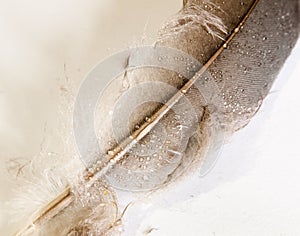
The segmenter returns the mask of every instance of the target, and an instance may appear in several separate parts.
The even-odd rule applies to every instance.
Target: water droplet
[[[149,181],[149,177],[146,175],[144,175],[143,178],[143,180],[147,181],[148,179]]]
[[[123,160],[121,163],[121,165],[125,165],[126,164],[126,160]]]
[[[114,151],[110,150],[106,153],[111,156],[114,155]]]

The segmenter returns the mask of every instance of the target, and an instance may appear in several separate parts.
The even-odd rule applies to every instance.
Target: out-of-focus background
[[[12,0],[8,1],[0,0],[0,235],[10,235],[12,231],[7,229],[8,216],[4,213],[5,203],[14,194],[7,170],[7,160],[14,158],[28,160],[39,153],[45,136],[55,138],[59,134],[57,112],[61,90],[58,85],[70,80],[76,89],[89,70],[102,59],[124,48],[153,42],[162,23],[181,8],[182,4],[181,0],[115,0],[87,1],[79,0],[69,1],[65,0],[39,1],[35,0],[23,1]],[[225,147],[214,169],[204,178],[200,180],[203,190],[200,196],[191,196],[190,200],[171,207],[162,207],[144,220],[139,234],[152,227],[151,235],[209,235],[213,236],[240,235],[273,235],[284,236],[300,235],[300,184],[300,152],[298,147],[300,138],[300,109],[298,104],[300,83],[299,79],[300,69],[300,45],[299,42],[260,111],[248,126],[236,134]],[[63,149],[62,144],[52,140],[52,148]]]

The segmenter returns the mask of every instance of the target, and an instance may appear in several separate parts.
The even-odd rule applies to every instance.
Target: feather
[[[25,228],[25,235],[30,230],[30,235],[96,235],[119,231],[120,220],[115,192],[112,187],[127,191],[151,191],[165,186],[202,166],[206,171],[210,166],[203,167],[203,160],[209,156],[210,148],[216,149],[216,141],[234,132],[247,124],[258,109],[269,90],[276,76],[296,41],[299,33],[298,4],[296,0],[277,0],[262,0],[228,1],[210,0],[212,1],[186,0],[182,10],[163,27],[155,46],[165,46],[175,48],[197,59],[203,66],[197,71],[190,71],[188,63],[187,70],[191,72],[188,78],[170,71],[153,68],[142,68],[129,72],[131,57],[127,58],[124,68],[125,73],[108,88],[109,96],[105,99],[106,107],[96,110],[97,118],[96,122],[100,144],[105,150],[84,173],[84,179],[80,178],[75,184],[64,184],[59,180],[46,180],[45,192],[47,196],[35,206],[40,215],[31,219]],[[129,122],[119,114],[119,120],[113,121],[111,117],[103,116],[113,107],[117,110],[119,97],[125,97],[121,104],[126,104],[119,112],[130,108],[130,100],[126,100],[126,92],[146,82],[150,82],[157,85],[170,84],[177,92],[157,87],[159,102],[150,101],[145,105],[134,107]],[[126,127],[127,132],[116,138],[112,125],[115,121],[118,125],[117,130]],[[155,137],[153,147],[150,141]],[[187,110],[186,107],[192,107],[193,111]],[[145,96],[137,92],[136,96]]]
[[[123,109],[115,110],[120,120],[114,121],[110,116],[101,118],[100,111],[97,129],[102,131],[99,135],[100,144],[109,154],[104,153],[101,157],[102,164],[98,167],[103,170],[102,165],[106,166],[103,175],[113,166],[107,175],[109,182],[118,188],[137,191],[145,189],[152,189],[168,182],[174,177],[188,172],[186,168],[194,166],[190,163],[202,161],[204,155],[215,140],[215,136],[210,136],[219,132],[222,137],[222,132],[231,133],[247,124],[260,106],[263,99],[267,94],[272,83],[296,41],[298,36],[297,1],[291,1],[289,5],[282,1],[271,4],[267,0],[262,1],[243,1],[242,5],[238,2],[229,2],[222,5],[217,1],[188,1],[184,8],[177,16],[164,26],[160,38],[155,45],[176,48],[193,56],[204,65],[197,73],[186,80],[181,76],[168,71],[157,71],[157,69],[140,69],[128,72],[124,79],[131,81],[132,86],[125,90],[121,89],[109,95],[106,104],[109,109],[116,106],[118,99],[122,98]],[[190,120],[189,126],[182,135],[184,140],[189,139],[193,150],[189,150],[189,143],[183,143],[178,150],[178,139],[164,144],[147,160],[137,153],[145,152],[145,147],[137,142],[152,135],[146,136],[151,130],[155,131],[157,136],[164,137],[163,130],[157,124],[167,127],[166,123],[174,121],[175,115],[168,112],[180,101],[179,106],[188,106],[186,102],[182,102],[182,97],[186,97],[192,105],[198,121],[194,122],[193,117],[185,116],[184,120],[178,120],[179,124]],[[133,109],[130,102],[126,103],[125,93],[136,87],[142,90],[141,84],[149,81],[153,84],[160,82],[169,84],[179,90],[174,96],[167,88],[155,94],[161,102],[157,103],[150,102],[131,111],[131,121],[124,119],[125,111]],[[110,124],[115,122],[118,127],[128,127],[129,132],[120,138],[115,136],[116,132]],[[218,19],[217,24],[211,21],[211,28],[194,26],[210,19]],[[176,157],[167,150],[171,145],[173,150],[182,153],[181,158]],[[228,32],[226,42],[215,36],[225,32],[225,27]],[[196,9],[200,11],[197,15],[190,19],[190,9]],[[136,100],[150,89],[145,89],[137,95]],[[285,14],[290,14],[283,24],[281,16]],[[137,143],[132,154],[127,152],[132,148],[133,143]],[[237,15],[227,13],[231,8],[235,11]],[[169,159],[174,159],[170,166],[165,161]],[[191,152],[195,155],[185,155],[185,152]],[[109,113],[109,110],[101,110],[102,113]],[[130,57],[126,66],[130,68]],[[209,14],[213,16],[208,18],[202,17]],[[156,91],[163,85],[157,85]],[[287,25],[283,32],[282,25]],[[175,135],[171,130],[168,135]],[[135,131],[136,124],[140,127]],[[150,117],[146,122],[144,117]],[[95,173],[87,173],[91,176]]]

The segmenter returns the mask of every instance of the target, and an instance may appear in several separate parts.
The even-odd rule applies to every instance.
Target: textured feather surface
[[[28,181],[20,188],[16,194],[17,198],[13,199],[9,204],[11,207],[11,212],[13,217],[12,220],[17,221],[25,218],[28,219],[28,216],[34,215],[34,212],[43,207],[58,196],[68,185],[66,181],[62,180],[60,176],[55,175],[48,171],[44,171],[39,177],[35,177],[33,181]],[[30,219],[31,221],[34,219]]]
[[[185,120],[191,120],[183,136],[191,142],[183,144],[183,150],[177,149],[178,141],[172,140],[157,146],[156,151],[152,156],[142,156],[136,153],[147,153],[145,143],[154,136],[150,134],[145,139],[144,145],[138,144],[133,152],[128,154],[108,174],[109,181],[118,188],[139,190],[153,188],[170,181],[174,177],[185,173],[189,167],[194,168],[196,162],[201,162],[208,147],[215,137],[210,135],[217,132],[211,130],[211,127],[225,129],[225,132],[231,133],[247,124],[257,111],[268,92],[275,78],[296,41],[299,29],[298,16],[298,1],[290,0],[288,5],[286,1],[280,0],[275,1],[261,0],[247,22],[224,52],[215,61],[199,81],[198,87],[202,87],[201,92],[194,88],[190,89],[185,96],[194,108],[198,121],[193,121],[192,115],[181,120],[175,121],[174,114],[170,113],[161,120],[162,127],[167,127],[168,122],[177,122],[177,126],[167,131],[169,138],[179,132],[180,124],[184,124]],[[216,34],[224,33],[225,27],[228,33],[226,37],[232,33],[254,1],[234,1],[226,2],[216,0],[209,3],[205,1],[188,1],[183,10],[162,29],[161,36],[156,45],[176,48],[191,55],[204,64],[221,46],[223,42]],[[110,150],[119,145],[115,141],[112,118],[108,116],[104,117],[99,114],[108,114],[111,107],[115,107],[119,98],[122,97],[122,104],[125,104],[124,111],[130,109],[130,101],[127,105],[122,96],[128,91],[146,82],[156,83],[161,82],[180,89],[187,80],[174,72],[149,68],[143,69],[128,71],[117,80],[114,86],[107,90],[114,89],[115,93],[105,94],[106,108],[100,103],[101,110],[97,112],[97,130],[101,130],[99,134],[100,145],[106,150]],[[136,124],[142,124],[146,117],[151,117],[154,111],[158,110],[161,104],[148,102],[132,111],[131,121],[124,120],[123,126],[130,128],[127,137],[134,132]],[[218,19],[217,24],[210,22],[211,29],[205,27],[194,27],[210,13],[210,19]],[[159,98],[163,104],[166,99],[172,97],[172,93],[160,87]],[[163,136],[163,129],[157,126],[154,130],[156,136]],[[190,17],[191,9],[201,11],[197,17]],[[130,87],[123,87],[123,80],[129,81]],[[181,157],[172,155],[169,151],[176,151]],[[203,94],[207,97],[211,96],[210,101],[205,101]],[[214,87],[206,87],[208,83]],[[122,119],[118,124],[122,127]],[[142,96],[142,91],[136,96]],[[169,164],[165,160],[172,160]],[[215,31],[212,35],[211,28]],[[205,107],[211,107],[208,111]],[[181,103],[179,107],[185,104]]]
[[[184,150],[177,150],[175,146],[178,140],[174,139],[159,150],[149,159],[130,153],[107,174],[114,186],[128,190],[151,189],[173,181],[177,177],[185,174],[199,164],[206,152],[206,148],[214,137],[212,126],[225,128],[231,132],[247,124],[255,113],[269,90],[275,77],[291,50],[299,33],[298,4],[296,0],[282,1],[261,0],[257,7],[242,30],[234,40],[209,69],[204,79],[214,83],[220,91],[223,103],[219,104],[219,100],[212,99],[208,105],[199,92],[191,89],[186,95],[195,108],[197,115],[200,119],[195,122],[192,117],[188,117],[190,124],[185,134],[188,141],[184,146]],[[225,5],[224,1],[187,1],[184,8],[179,14],[163,27],[160,38],[155,44],[177,48],[193,56],[201,62],[206,62],[221,45],[225,37],[234,29],[253,1],[228,1]],[[116,198],[104,183],[99,182],[97,186],[87,187],[80,181],[72,191],[76,201],[52,219],[37,226],[31,234],[42,235],[72,235],[89,233],[91,235],[110,229],[112,222],[117,222]],[[170,84],[176,88],[180,88],[187,80],[181,76],[169,71],[147,68],[127,73],[117,80],[117,91],[106,100],[109,109],[115,105],[118,98],[129,89],[139,84],[149,81],[161,82]],[[64,184],[60,179],[55,180],[48,176],[45,183],[41,182],[45,189],[33,202],[34,207],[38,208],[59,192]],[[118,145],[114,140],[112,127],[108,125],[111,121],[109,117],[100,117],[97,121],[97,128],[101,131],[99,137],[106,151]],[[151,103],[137,108],[133,114],[130,126],[132,131],[136,125],[141,123],[158,108],[160,104]],[[164,127],[168,127],[170,120],[174,120],[174,114],[171,112],[160,121]],[[213,120],[211,112],[207,112],[206,106],[212,106],[214,111],[224,119]],[[171,136],[175,134],[176,128],[180,127],[182,120],[178,120],[168,131]],[[172,96],[167,91],[161,90],[161,101]],[[93,196],[99,196],[96,200],[92,200],[90,191],[97,191]],[[136,147],[137,151],[141,153],[145,147],[141,145]],[[161,136],[161,129],[155,129],[156,135]],[[109,111],[103,109],[97,112],[104,114]],[[37,190],[34,188],[28,191],[30,195]],[[181,158],[174,157],[176,152],[180,154]],[[21,206],[25,205],[21,199]],[[174,151],[171,156],[170,150]]]

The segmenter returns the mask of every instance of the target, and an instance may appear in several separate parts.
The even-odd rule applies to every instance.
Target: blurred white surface
[[[93,1],[87,2],[82,0],[70,1],[65,0],[43,1],[8,1],[0,0],[0,6],[0,164],[0,212],[12,193],[6,171],[6,160],[13,157],[23,157],[28,159],[38,153],[43,139],[45,122],[50,130],[57,126],[56,112],[58,101],[57,80],[69,78],[77,85],[94,64],[112,53],[129,46],[152,42],[162,22],[180,8],[181,0],[160,0],[130,0],[126,1],[114,0]],[[201,194],[175,206],[160,208],[144,220],[140,229],[141,233],[150,228],[155,228],[149,235],[225,236],[230,235],[291,236],[300,235],[300,184],[300,157],[299,145],[300,135],[300,109],[298,104],[300,83],[300,42],[297,46],[261,109],[249,125],[235,135],[225,147],[215,168],[197,184],[202,188]],[[7,235],[7,216],[0,214],[0,235]]]

